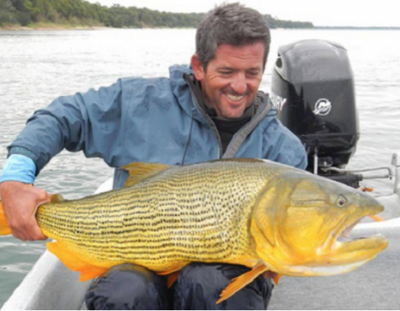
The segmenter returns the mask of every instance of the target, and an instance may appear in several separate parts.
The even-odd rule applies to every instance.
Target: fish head
[[[252,227],[252,232],[256,242],[256,248],[259,255],[272,270],[283,275],[303,276],[330,275],[351,271],[372,259],[388,245],[385,237],[379,236],[353,239],[349,237],[350,230],[364,217],[382,212],[384,208],[376,199],[369,195],[340,183],[311,174],[295,170],[286,172],[279,176],[278,181],[266,188],[253,212]]]

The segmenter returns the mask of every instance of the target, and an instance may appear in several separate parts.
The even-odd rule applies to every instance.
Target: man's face
[[[207,104],[215,109],[218,116],[220,116],[231,119],[241,117],[245,109],[251,105],[255,98],[263,75],[263,66],[264,46],[262,42],[257,42],[252,44],[241,46],[235,46],[224,44],[217,47],[215,58],[210,61],[205,72],[202,63],[198,60],[196,54],[192,58],[192,65],[196,79],[200,81],[204,98],[205,97]]]

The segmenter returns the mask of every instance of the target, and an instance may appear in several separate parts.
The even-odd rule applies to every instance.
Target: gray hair
[[[208,64],[215,56],[216,50],[220,44],[227,44],[235,46],[241,46],[261,41],[264,45],[264,70],[269,51],[270,41],[270,33],[268,25],[263,16],[257,11],[253,9],[245,7],[237,2],[230,4],[223,4],[214,8],[213,10],[206,14],[197,28],[196,39],[196,53],[204,68],[206,70]]]

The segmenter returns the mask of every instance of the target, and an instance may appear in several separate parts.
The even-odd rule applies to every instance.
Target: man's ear
[[[200,81],[204,79],[205,77],[205,72],[203,66],[203,64],[199,59],[197,55],[198,54],[194,54],[191,59],[191,64],[196,80]]]

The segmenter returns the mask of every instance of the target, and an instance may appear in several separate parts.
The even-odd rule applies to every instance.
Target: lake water
[[[0,32],[0,170],[6,159],[6,148],[23,127],[26,120],[35,110],[47,105],[56,97],[112,84],[120,77],[134,76],[151,77],[168,75],[168,65],[188,62],[194,50],[194,40],[195,30],[145,30],[52,31]],[[400,43],[400,31],[334,30],[273,30],[271,52],[261,89],[269,92],[272,68],[279,46],[305,39],[325,39],[342,44],[348,51],[355,77],[361,136],[356,153],[348,167],[359,168],[389,165],[392,153],[400,151]],[[81,154],[63,152],[52,160],[37,179],[36,185],[52,193],[62,193],[67,199],[77,198],[90,194],[104,181],[112,176],[112,171],[101,160],[84,158]],[[10,237],[0,237],[0,307],[10,295],[45,249],[45,242],[25,243]],[[365,182],[381,193],[390,193],[393,187],[392,180]]]

